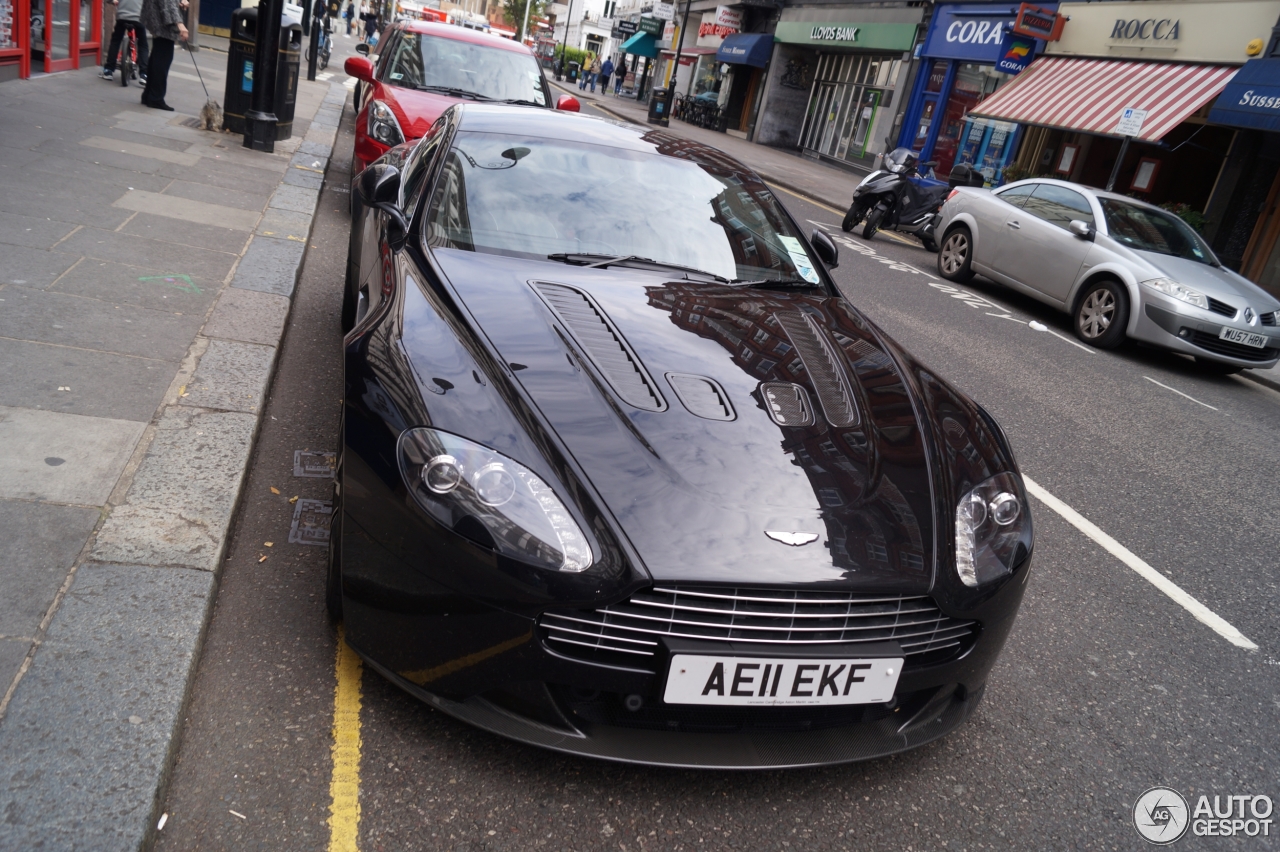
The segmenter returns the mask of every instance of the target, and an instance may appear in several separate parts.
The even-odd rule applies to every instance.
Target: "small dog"
[[[223,111],[217,102],[211,99],[206,101],[199,114],[200,125],[200,129],[218,132],[222,130],[223,116]]]

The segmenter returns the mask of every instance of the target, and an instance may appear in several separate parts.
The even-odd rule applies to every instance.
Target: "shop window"
[[[1079,192],[1052,184],[1042,183],[1035,185],[1034,193],[1025,201],[1023,207],[1028,213],[1066,230],[1071,220],[1081,220],[1091,224],[1095,224],[1092,208],[1087,199]]]

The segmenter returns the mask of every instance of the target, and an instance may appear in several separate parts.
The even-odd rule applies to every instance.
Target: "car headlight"
[[[381,101],[375,100],[369,105],[367,129],[368,135],[381,144],[392,147],[404,141],[404,135],[392,110],[387,104]]]
[[[439,523],[506,556],[553,570],[581,572],[593,563],[591,546],[572,516],[553,490],[528,468],[492,450],[452,434],[428,428],[415,428],[402,433],[398,453],[401,475],[418,504]]]
[[[1144,285],[1174,298],[1204,309],[1208,309],[1209,305],[1207,297],[1203,294],[1170,279],[1161,277],[1142,282]]]
[[[975,587],[1007,575],[1029,555],[1032,542],[1031,520],[1017,476],[1010,473],[1001,473],[974,487],[958,503],[955,514],[956,546],[956,566],[960,579],[966,586]]]

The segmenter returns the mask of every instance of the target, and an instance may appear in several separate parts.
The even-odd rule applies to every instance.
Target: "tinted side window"
[[[1038,184],[1033,194],[1024,205],[1025,211],[1066,230],[1071,220],[1081,220],[1087,223],[1096,225],[1092,209],[1087,199],[1079,192],[1051,184]]]
[[[1017,207],[1021,208],[1024,204],[1026,200],[1036,188],[1037,184],[1025,184],[995,193],[1000,199]]]
[[[437,120],[436,124],[428,132],[415,148],[405,169],[405,177],[401,185],[401,207],[407,210],[415,206],[427,178],[431,171],[439,141],[444,134],[442,120]]]

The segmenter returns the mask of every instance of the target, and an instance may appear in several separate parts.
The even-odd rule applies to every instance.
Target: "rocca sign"
[[[1180,20],[1174,19],[1138,19],[1116,19],[1109,38],[1113,39],[1134,40],[1179,40],[1180,26]]]

